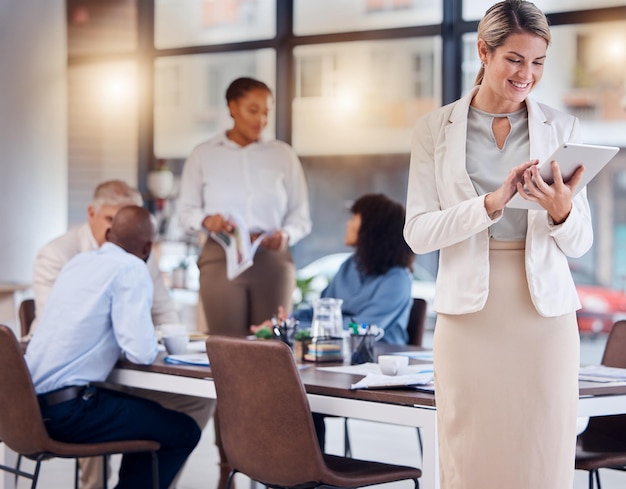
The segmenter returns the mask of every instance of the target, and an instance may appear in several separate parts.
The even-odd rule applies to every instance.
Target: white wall
[[[13,281],[30,282],[32,278],[32,265],[37,250],[46,242],[67,228],[67,123],[65,2],[57,0],[0,0],[0,282]]]

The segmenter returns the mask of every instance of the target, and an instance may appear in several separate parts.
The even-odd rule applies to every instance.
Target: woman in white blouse
[[[232,280],[227,279],[225,253],[214,239],[208,239],[198,261],[200,272],[200,293],[210,334],[248,335],[249,324],[257,323],[272,315],[278,305],[291,303],[291,295],[295,285],[295,268],[289,248],[311,231],[306,183],[300,161],[292,148],[285,143],[275,140],[263,141],[261,134],[267,123],[272,103],[272,92],[263,82],[250,78],[239,78],[232,82],[226,93],[228,107],[234,123],[232,128],[199,145],[194,149],[184,165],[181,184],[180,213],[183,225],[190,230],[205,230],[211,233],[232,232],[234,227],[232,218],[236,215],[244,221],[249,229],[253,239],[261,233],[266,233],[254,258],[254,265]]]
[[[295,286],[295,268],[289,248],[310,232],[311,226],[306,183],[300,162],[294,150],[287,144],[276,140],[262,141],[261,134],[267,124],[269,111],[272,104],[272,92],[263,82],[250,78],[239,78],[232,82],[225,93],[228,107],[234,123],[232,128],[199,145],[192,151],[183,168],[179,206],[182,224],[189,230],[196,231],[203,229],[211,233],[231,233],[234,229],[233,215],[245,221],[253,240],[262,233],[266,233],[254,257],[254,264],[232,280],[227,279],[225,251],[213,238],[207,240],[198,261],[200,272],[200,295],[210,334],[247,335],[249,325],[259,323],[274,313],[280,305],[291,305],[291,296]],[[221,438],[216,420],[216,442],[220,456],[220,472],[219,489],[225,488],[230,468],[221,445]]]

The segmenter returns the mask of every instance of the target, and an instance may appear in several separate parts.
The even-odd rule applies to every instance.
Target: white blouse
[[[192,232],[202,229],[202,222],[206,216],[219,213],[227,217],[235,213],[243,218],[251,232],[282,230],[289,236],[289,245],[294,244],[311,231],[307,188],[301,164],[294,150],[286,143],[276,140],[256,142],[242,147],[221,133],[210,140],[199,145],[192,151],[183,168],[179,204],[180,219],[183,226]]]

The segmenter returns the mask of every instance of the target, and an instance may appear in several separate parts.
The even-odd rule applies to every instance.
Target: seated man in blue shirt
[[[60,441],[84,443],[134,439],[154,440],[161,444],[158,456],[160,488],[168,487],[200,439],[201,430],[193,419],[185,414],[164,408],[156,402],[97,387],[93,383],[104,382],[122,353],[126,359],[139,364],[151,364],[157,355],[158,347],[150,312],[153,294],[152,281],[145,262],[150,255],[155,228],[150,213],[137,205],[120,208],[107,234],[106,241],[99,249],[77,255],[66,264],[53,285],[48,302],[27,350],[26,359],[39,400],[46,427],[51,437]],[[151,458],[148,453],[124,454],[119,473],[119,489],[144,487],[151,478]]]

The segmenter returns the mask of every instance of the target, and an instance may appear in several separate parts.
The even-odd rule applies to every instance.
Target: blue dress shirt
[[[142,260],[112,243],[105,243],[98,250],[82,253],[71,259],[63,268],[53,286],[50,296],[41,316],[39,325],[27,347],[26,359],[37,394],[49,392],[63,387],[105,381],[122,353],[130,361],[141,364],[150,364],[157,355],[158,347],[151,315],[153,285],[147,266]]]

